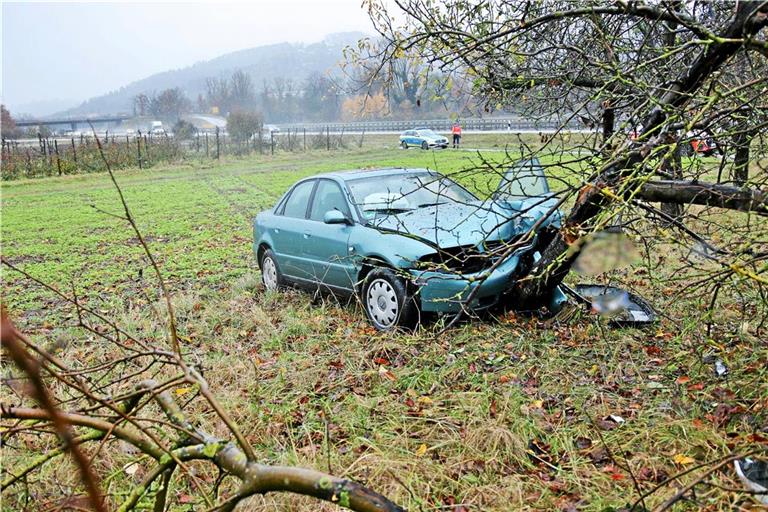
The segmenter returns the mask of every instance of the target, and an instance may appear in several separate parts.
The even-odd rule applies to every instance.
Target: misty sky
[[[2,100],[12,110],[27,106],[27,111],[35,110],[31,103],[65,100],[67,105],[50,107],[51,111],[60,110],[91,97],[105,93],[157,72],[182,67],[232,51],[266,44],[282,42],[317,42],[330,33],[348,31],[372,32],[371,24],[361,6],[361,0],[263,0],[237,3],[223,2],[189,2],[53,3],[8,2],[2,0]]]

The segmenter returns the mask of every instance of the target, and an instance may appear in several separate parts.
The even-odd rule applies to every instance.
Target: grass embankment
[[[410,335],[374,333],[366,324],[359,308],[294,292],[264,293],[251,251],[251,217],[274,202],[296,179],[322,171],[373,166],[428,166],[447,173],[467,166],[472,153],[403,151],[386,148],[383,140],[359,149],[201,162],[116,173],[124,194],[173,291],[184,349],[201,362],[211,386],[266,462],[313,467],[362,481],[413,510],[434,510],[464,503],[471,510],[573,509],[601,511],[626,506],[638,497],[635,484],[647,492],[669,475],[761,442],[752,433],[766,424],[766,349],[742,314],[757,297],[724,296],[713,336],[705,338],[701,313],[710,297],[676,298],[672,278],[658,258],[675,261],[683,256],[672,252],[652,256],[654,271],[639,267],[612,274],[612,279],[645,293],[666,316],[654,331],[610,330],[594,317],[581,316],[562,326],[514,316],[466,323],[435,339],[436,325]],[[3,183],[3,257],[43,280],[71,290],[143,338],[165,343],[163,319],[155,312],[157,288],[136,239],[125,222],[102,212],[120,213],[117,195],[106,174]],[[3,301],[23,329],[44,346],[63,336],[72,340],[64,355],[73,365],[109,357],[108,348],[75,330],[72,308],[14,273],[3,268]],[[131,457],[116,449],[96,465],[110,493],[125,494],[131,480],[119,470]],[[709,510],[732,510],[755,501],[714,487],[699,486],[696,505],[680,504],[680,510],[705,504]],[[242,510],[330,510],[334,507],[289,496],[270,495],[250,500]],[[40,476],[52,483],[34,498],[43,505],[62,493],[52,482],[73,482],[76,474],[66,459],[47,465]],[[5,447],[3,466],[10,467],[31,456],[18,447]],[[697,475],[696,471],[645,501],[651,507]],[[194,493],[180,485],[174,489],[172,510],[188,510],[186,496]],[[732,471],[718,474],[710,481],[728,489],[740,487]],[[22,486],[4,495],[3,509],[13,510],[23,497]],[[722,359],[729,368],[728,376],[715,378],[711,358]],[[220,426],[202,414],[197,418],[214,433]],[[487,158],[503,158],[502,152],[486,152]],[[205,482],[216,475],[198,474]]]

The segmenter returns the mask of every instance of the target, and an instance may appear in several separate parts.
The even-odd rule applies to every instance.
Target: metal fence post
[[[57,139],[54,139],[54,146],[55,150],[57,167],[58,171],[58,175],[61,176],[62,172],[58,147]]]
[[[141,171],[142,167],[141,145],[140,143],[142,137],[141,132],[139,129],[138,134],[138,135],[136,139],[137,147],[137,156],[139,168]]]

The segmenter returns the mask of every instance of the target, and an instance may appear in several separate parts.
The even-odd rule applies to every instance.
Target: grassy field
[[[513,315],[465,323],[437,338],[438,325],[428,326],[414,334],[378,334],[366,325],[359,307],[292,291],[265,293],[251,250],[251,217],[271,205],[297,178],[335,169],[386,166],[428,166],[448,173],[471,165],[479,158],[471,152],[395,150],[376,138],[358,149],[192,162],[145,171],[131,170],[116,173],[130,207],[172,290],[186,352],[203,366],[207,380],[266,462],[313,467],[362,481],[412,510],[620,510],[671,475],[766,441],[752,433],[767,425],[766,346],[744,322],[737,302],[756,298],[727,297],[713,334],[705,337],[701,313],[709,297],[671,301],[670,277],[661,266],[650,276],[645,268],[628,269],[611,277],[645,293],[667,315],[654,330],[611,330],[593,316],[583,315],[561,325]],[[119,196],[105,174],[2,183],[2,256],[36,277],[70,291],[144,338],[164,343],[162,318],[157,311],[157,286],[130,226],[108,213],[120,213]],[[109,357],[93,339],[75,332],[71,308],[32,282],[3,267],[3,303],[24,330],[44,346],[62,336],[72,337],[70,359]],[[757,508],[754,498],[722,490],[741,487],[733,472],[725,470],[697,488],[697,502],[681,501],[675,509],[735,510]],[[241,510],[330,510],[334,507],[289,496],[270,495],[251,499]],[[123,495],[129,483],[119,470],[129,457],[115,452],[97,467],[112,494]],[[647,506],[657,505],[698,474],[694,470],[647,499]],[[64,463],[47,465],[42,477],[72,482],[71,466]],[[503,159],[503,137],[481,140],[488,159]],[[730,370],[725,378],[715,378],[711,357],[722,359]],[[193,510],[180,498],[191,491],[177,487],[172,510]],[[24,455],[5,448],[4,464],[20,462]],[[13,510],[20,496],[11,492],[3,501],[3,510]],[[218,426],[201,413],[201,421],[214,433]],[[51,485],[40,504],[61,492]]]

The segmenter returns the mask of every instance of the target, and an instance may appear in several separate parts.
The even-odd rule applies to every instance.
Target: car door
[[[308,282],[312,281],[313,275],[312,263],[306,258],[305,249],[307,234],[312,224],[307,218],[311,197],[318,180],[313,179],[298,183],[292,190],[275,215],[270,229],[274,247],[272,247],[283,275],[294,280]]]
[[[536,157],[532,159],[520,161],[507,170],[502,178],[494,195],[494,199],[498,200],[517,201],[524,201],[536,198],[546,197],[550,195],[550,188],[543,168],[540,162]]]
[[[305,247],[306,257],[311,260],[315,278],[318,282],[333,288],[349,290],[353,288],[356,277],[355,263],[348,244],[351,231],[355,228],[348,201],[341,187],[336,181],[329,179],[319,179],[310,207],[309,220],[311,225],[308,243]],[[324,220],[325,214],[331,210],[339,210],[351,221],[347,224],[326,224]]]

